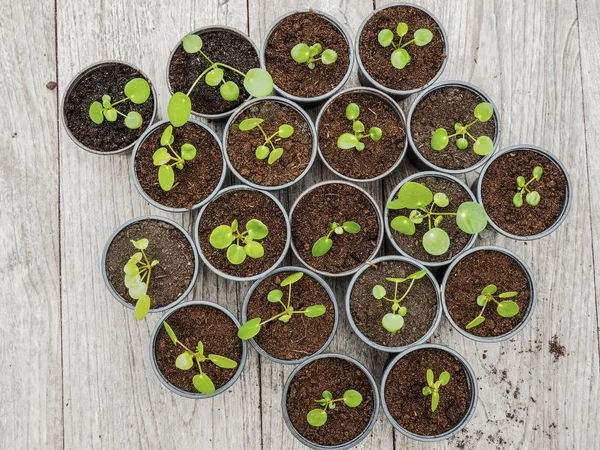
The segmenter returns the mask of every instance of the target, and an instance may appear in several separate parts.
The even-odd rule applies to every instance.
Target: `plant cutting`
[[[114,101],[109,94],[102,95],[102,102],[94,101],[89,108],[89,116],[92,121],[98,125],[103,123],[105,119],[109,122],[115,122],[119,116],[124,117],[123,122],[126,127],[132,129],[136,129],[140,128],[143,122],[143,118],[139,112],[135,111],[130,111],[126,114],[114,107],[128,101],[138,105],[147,101],[150,96],[151,92],[149,83],[143,78],[134,78],[125,85],[123,92],[124,98]]]
[[[534,181],[540,181],[543,173],[543,168],[540,166],[535,166],[532,171],[532,178],[527,182],[523,176],[517,177],[516,182],[518,190],[513,199],[513,205],[519,208],[523,206],[523,197],[525,196],[526,203],[535,207],[540,203],[541,197],[539,193],[535,190],[530,190],[529,185]]]
[[[308,412],[307,416],[307,420],[309,424],[315,427],[321,427],[327,422],[328,414],[328,410],[334,410],[341,403],[350,408],[358,407],[363,401],[362,395],[357,390],[350,389],[343,392],[343,396],[334,400],[332,392],[326,390],[322,392],[320,399],[315,400],[322,408],[315,408]]]
[[[519,293],[514,291],[502,292],[496,298],[497,288],[495,285],[488,285],[482,289],[481,294],[477,298],[477,305],[481,307],[481,311],[479,312],[478,316],[466,325],[466,329],[470,329],[482,324],[485,320],[483,314],[488,303],[493,301],[497,305],[496,310],[499,315],[506,318],[512,317],[518,314],[519,310],[519,307],[517,303],[511,300],[506,300],[504,299],[516,297]]]
[[[213,230],[210,235],[210,244],[217,249],[227,249],[227,258],[230,263],[237,265],[241,264],[245,261],[246,256],[257,259],[264,256],[264,246],[258,241],[264,239],[268,234],[268,228],[264,223],[257,219],[250,219],[245,225],[245,231],[239,231],[238,220],[234,219],[231,226],[225,225],[220,225]]]
[[[340,135],[337,141],[337,146],[341,149],[349,149],[354,148],[359,151],[363,151],[365,149],[365,145],[362,140],[368,137],[373,141],[379,141],[382,136],[382,132],[381,128],[375,127],[371,127],[365,135],[365,126],[358,118],[360,114],[360,107],[355,103],[349,103],[346,108],[346,118],[352,122],[352,127],[353,133],[344,133]]]
[[[256,158],[260,160],[268,159],[267,161],[270,166],[280,159],[283,154],[284,150],[282,147],[275,147],[273,140],[276,136],[281,139],[286,139],[292,136],[294,132],[294,128],[288,124],[282,124],[278,126],[278,130],[269,137],[261,126],[264,121],[262,118],[249,118],[243,120],[239,125],[239,129],[243,131],[248,131],[258,127],[264,138],[264,142],[256,148],[255,153]]]
[[[340,224],[333,222],[329,225],[329,229],[326,235],[321,237],[313,244],[311,252],[313,257],[319,257],[328,253],[333,245],[333,241],[331,237],[333,233],[340,236],[345,233],[356,234],[361,231],[361,227],[358,223],[351,221],[346,221]]]
[[[426,375],[427,385],[423,387],[422,392],[425,397],[431,396],[431,411],[434,412],[437,410],[439,404],[440,396],[440,390],[442,386],[446,386],[449,382],[451,377],[449,372],[445,371],[441,372],[439,376],[437,381],[435,381],[434,374],[432,369],[427,369]]]
[[[194,159],[196,155],[196,148],[191,144],[186,142],[181,146],[179,154],[172,146],[174,141],[173,132],[173,126],[169,125],[162,134],[160,141],[161,147],[156,150],[153,155],[153,162],[155,166],[159,166],[158,177],[160,187],[165,191],[171,190],[175,181],[174,166],[179,170],[183,169],[186,162]]]
[[[396,37],[391,29],[382,29],[378,34],[378,41],[381,46],[385,48],[392,46],[393,50],[390,57],[391,64],[397,69],[403,69],[406,65],[410,63],[412,59],[410,54],[407,49],[411,44],[421,47],[425,46],[431,42],[433,38],[433,33],[429,30],[425,28],[418,29],[414,32],[413,39],[403,43],[403,38],[409,33],[409,26],[404,22],[399,22],[396,27],[396,33],[398,37],[397,41],[395,42]]]
[[[299,43],[293,47],[290,53],[292,58],[299,64],[306,64],[310,70],[314,69],[319,61],[325,65],[329,65],[335,63],[338,57],[337,53],[331,49],[325,49],[325,51],[320,43],[316,43],[310,46],[305,43]]]
[[[147,293],[153,267],[159,264],[159,261],[155,259],[150,262],[145,251],[148,247],[150,241],[144,237],[136,241],[131,240],[132,245],[139,251],[134,253],[124,266],[123,270],[125,274],[124,279],[124,283],[128,290],[129,295],[132,299],[137,300],[135,307],[135,315],[136,319],[141,320],[145,317],[150,308],[150,298]]]

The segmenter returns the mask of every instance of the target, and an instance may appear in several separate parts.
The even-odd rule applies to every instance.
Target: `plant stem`
[[[194,82],[188,91],[186,95],[189,96],[192,91],[196,86],[201,79],[211,70],[216,67],[215,66],[214,64],[213,64],[203,71]]]
[[[245,74],[237,69],[223,63],[218,62],[214,64],[216,65],[214,66],[221,66],[228,69],[233,71],[245,78],[246,74]]]

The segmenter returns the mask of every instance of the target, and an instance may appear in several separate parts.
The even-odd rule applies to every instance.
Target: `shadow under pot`
[[[103,277],[107,287],[115,299],[128,308],[133,309],[136,317],[141,320],[148,312],[159,312],[167,310],[183,300],[191,291],[196,281],[199,264],[198,254],[190,236],[180,225],[169,219],[155,216],[144,216],[130,220],[119,227],[110,237],[104,249],[102,260]]]
[[[114,154],[130,151],[143,133],[154,121],[156,113],[156,94],[153,86],[149,79],[141,70],[127,63],[116,61],[101,61],[82,70],[74,77],[65,90],[61,110],[61,119],[69,136],[80,148],[95,154]]]
[[[411,150],[411,161],[418,168],[424,170],[435,170],[450,174],[458,174],[470,172],[480,167],[488,161],[497,148],[500,138],[500,121],[499,112],[490,97],[479,88],[469,83],[457,81],[446,81],[430,87],[420,94],[411,106],[407,116],[408,139]]]
[[[316,133],[310,117],[300,108],[291,101],[278,97],[267,97],[252,100],[240,108],[228,121],[224,133],[225,154],[228,166],[241,181],[255,188],[269,190],[277,190],[287,188],[302,179],[308,172],[316,157]]]
[[[289,376],[284,387],[282,398],[282,408],[284,420],[290,431],[303,445],[315,449],[327,449],[344,450],[353,447],[368,436],[376,422],[379,408],[379,396],[377,386],[374,379],[364,366],[354,359],[338,354],[326,354],[312,357],[297,367]]]
[[[544,149],[531,145],[520,145],[507,148],[493,157],[483,168],[477,181],[476,190],[478,198],[484,207],[489,217],[490,225],[498,232],[510,238],[518,240],[535,240],[549,235],[557,229],[565,219],[570,208],[572,188],[569,176],[563,164],[553,155]]]
[[[345,90],[331,98],[321,110],[317,119],[317,127],[319,138],[319,153],[326,166],[337,175],[350,181],[365,182],[378,180],[391,173],[401,162],[405,154],[407,142],[404,116],[398,104],[389,96],[373,89],[357,87]]]
[[[205,125],[195,120],[189,120],[183,127],[174,128],[166,119],[148,129],[137,143],[131,157],[131,176],[138,191],[146,201],[163,210],[171,212],[184,212],[201,207],[215,195],[223,183],[226,171],[220,142],[216,134]]]
[[[448,54],[448,39],[445,31],[438,19],[427,10],[419,6],[405,3],[399,3],[382,6],[371,13],[362,23],[358,31],[356,41],[356,51],[358,62],[358,73],[361,84],[378,89],[398,100],[403,99],[418,92],[434,82],[440,76],[446,65]]]
[[[346,295],[346,313],[353,331],[367,344],[379,351],[398,353],[413,345],[425,342],[432,336],[440,322],[442,312],[440,302],[439,286],[433,274],[422,265],[411,259],[398,256],[387,256],[374,259],[371,266],[365,266],[356,273],[350,283]]]
[[[445,346],[434,344],[423,344],[411,348],[396,356],[389,364],[384,373],[381,384],[382,406],[386,415],[396,430],[408,437],[419,441],[432,442],[449,438],[465,427],[474,413],[477,402],[477,382],[474,372],[466,360],[457,352]]]
[[[184,397],[195,399],[209,398],[225,392],[235,383],[241,374],[245,365],[247,354],[247,344],[236,337],[240,322],[226,309],[214,303],[205,301],[190,301],[181,305],[166,314],[156,325],[150,344],[150,359],[156,376],[169,390]]]
[[[234,281],[249,281],[256,280],[282,262],[289,247],[290,239],[290,226],[286,212],[281,203],[269,193],[240,185],[228,187],[220,191],[217,196],[201,209],[196,219],[194,227],[194,239],[203,262],[218,275]]]
[[[354,60],[351,38],[343,26],[333,16],[312,9],[291,12],[279,18],[267,33],[262,45],[261,60],[264,68],[272,75],[276,93],[305,107],[316,106],[340,90],[350,77]]]
[[[297,364],[316,354],[322,353],[330,344],[335,334],[338,323],[338,311],[335,297],[331,289],[324,280],[314,273],[306,269],[297,267],[282,267],[271,272],[253,284],[245,297],[242,309],[242,324],[238,336],[244,340],[248,340],[261,355],[276,363],[285,364]]]
[[[290,219],[292,226],[292,251],[306,265],[317,273],[328,276],[344,276],[352,274],[375,256],[381,245],[383,237],[382,218],[375,201],[366,191],[349,183],[341,181],[327,181],[315,185],[302,193],[291,208]]]

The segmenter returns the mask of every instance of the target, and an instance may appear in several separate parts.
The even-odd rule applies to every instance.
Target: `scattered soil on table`
[[[224,63],[246,74],[251,68],[260,68],[260,61],[256,50],[247,38],[233,32],[225,30],[196,33],[201,37],[203,42],[202,51],[214,62]],[[222,98],[218,87],[208,86],[203,78],[189,95],[192,103],[192,110],[197,113],[213,115],[227,112],[234,109],[250,96],[243,87],[244,77],[229,69],[221,67],[224,72],[224,81],[234,81],[240,89],[240,97],[235,101],[227,101]],[[199,75],[211,65],[200,53],[189,54],[184,51],[181,43],[174,53],[169,68],[169,83],[173,92],[179,91],[187,93]]]
[[[126,101],[116,106],[117,110],[125,114],[131,111],[135,111],[141,114],[143,121],[141,128],[133,130],[126,127],[121,116],[114,122],[105,121],[101,124],[94,123],[89,116],[90,105],[95,101],[101,101],[103,95],[109,94],[114,102],[126,97],[123,91],[126,84],[132,79],[141,77],[145,78],[140,72],[127,65],[119,63],[109,63],[94,68],[89,71],[73,86],[63,105],[64,114],[67,126],[75,139],[84,145],[94,150],[104,152],[112,152],[122,149],[135,142],[150,124],[154,110],[154,104],[155,100],[152,93],[145,103],[137,105],[130,101]]]
[[[158,260],[159,264],[152,268],[150,282],[147,292],[151,299],[151,309],[163,307],[178,299],[188,287],[193,277],[195,266],[194,255],[192,247],[184,234],[172,225],[162,221],[149,219],[133,223],[121,231],[111,243],[107,253],[106,266],[109,281],[118,294],[128,303],[135,305],[136,301],[129,296],[128,291],[124,283],[124,275],[123,268],[133,254],[139,251],[133,245],[130,241],[145,238],[149,240],[149,244],[145,252],[149,261]]]
[[[54,81],[50,81],[46,84],[46,88],[50,90],[54,90],[57,86],[57,83]]]
[[[296,180],[306,169],[311,159],[313,146],[313,136],[309,125],[301,114],[292,108],[282,103],[274,101],[263,101],[246,108],[236,119],[229,128],[226,149],[232,166],[245,178],[253,183],[263,186],[280,186]],[[258,127],[248,131],[239,130],[239,124],[244,120],[249,118],[261,118],[265,121],[260,125],[268,137],[277,132],[280,125],[287,124],[294,128],[294,133],[288,138],[284,139],[277,137],[272,140],[274,147],[283,147],[284,151],[280,159],[270,166],[266,159],[260,161],[255,155],[256,148],[265,142],[264,136]]]
[[[386,172],[404,155],[406,137],[404,120],[389,103],[380,97],[371,93],[349,93],[341,95],[323,111],[319,124],[319,145],[324,158],[336,171],[346,176],[356,179],[368,179],[376,177]],[[337,145],[337,140],[344,132],[353,134],[352,127],[353,122],[347,119],[345,112],[347,105],[352,102],[356,103],[360,109],[359,120],[365,125],[366,133],[373,125],[382,129],[382,138],[378,141],[374,141],[367,137],[361,141],[365,144],[365,148],[362,152],[355,149],[340,149]]]
[[[448,431],[455,427],[467,413],[471,400],[471,393],[466,372],[462,364],[452,355],[445,351],[437,349],[420,349],[411,352],[399,360],[391,370],[385,384],[385,400],[392,417],[404,428],[413,433],[424,436],[434,436]],[[427,369],[432,369],[436,381],[443,370],[451,374],[449,385],[440,387],[440,398],[438,407],[435,412],[431,412],[431,396],[425,397],[422,393],[422,388],[427,385],[426,376]]]
[[[355,439],[368,425],[373,413],[373,392],[368,377],[355,365],[345,360],[334,357],[330,357],[317,360],[307,365],[298,372],[290,384],[286,402],[289,417],[295,429],[307,439],[317,444],[327,446],[339,445]],[[362,394],[363,400],[359,406],[352,408],[348,407],[341,402],[337,403],[335,409],[327,411],[327,421],[322,427],[313,427],[307,421],[306,417],[309,411],[319,406],[315,401],[322,398],[322,392],[326,390],[330,391],[334,398],[341,398],[344,392],[350,389],[356,390]]]
[[[554,224],[560,215],[564,207],[566,199],[567,180],[560,168],[549,159],[540,153],[529,150],[518,150],[503,155],[496,159],[489,167],[483,177],[481,191],[483,204],[488,215],[495,224],[506,232],[520,236],[533,236],[546,230]],[[529,189],[538,191],[541,197],[540,203],[535,207],[530,206],[525,201],[522,207],[518,208],[513,205],[512,200],[518,189],[516,182],[517,176],[523,176],[528,181],[532,178],[532,169],[540,165],[543,169],[543,175],[539,181],[534,181],[529,185]]]
[[[338,86],[346,74],[350,65],[349,44],[336,26],[318,14],[312,11],[292,14],[281,21],[273,31],[268,40],[265,52],[266,68],[272,76],[275,85],[287,93],[298,97],[309,98],[316,97],[326,94]],[[303,42],[309,46],[320,42],[323,50],[332,49],[337,53],[338,57],[335,63],[326,65],[319,61],[315,63],[314,69],[309,69],[306,63],[297,63],[290,54],[292,47]]]
[[[228,383],[237,371],[241,361],[243,348],[242,343],[237,336],[237,326],[227,314],[213,307],[202,305],[190,305],[177,310],[166,319],[179,341],[190,349],[196,349],[199,340],[203,342],[205,355],[214,354],[230,358],[238,363],[238,367],[231,369],[222,369],[208,361],[201,364],[202,370],[212,381],[217,389]],[[165,378],[172,384],[185,391],[199,394],[192,382],[193,376],[199,373],[196,363],[191,369],[186,371],[178,369],[175,365],[176,358],[185,350],[180,346],[174,345],[163,326],[159,330],[154,346],[155,355],[158,367]]]
[[[561,358],[566,355],[566,350],[565,346],[560,343],[557,335],[554,335],[552,339],[549,343],[549,350],[551,354],[552,354],[554,358],[554,362],[558,361]]]
[[[444,43],[440,28],[435,20],[422,10],[408,6],[394,6],[383,10],[374,15],[365,25],[360,35],[359,48],[359,56],[365,69],[371,77],[384,86],[396,90],[410,90],[422,88],[433,79],[441,68],[446,57],[444,50]],[[424,28],[428,29],[434,34],[431,42],[422,48],[410,43],[406,48],[412,58],[410,63],[402,69],[397,69],[389,62],[394,47],[382,47],[378,41],[378,35],[380,31],[387,28],[393,31],[395,37],[394,42],[399,42],[396,32],[397,24],[404,21],[409,27],[409,33],[403,39],[403,43],[411,40],[414,33],[417,29]]]

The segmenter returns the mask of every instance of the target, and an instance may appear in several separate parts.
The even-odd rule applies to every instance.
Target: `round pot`
[[[295,368],[289,376],[284,386],[282,397],[282,412],[284,421],[293,436],[302,444],[312,449],[319,450],[344,450],[352,448],[367,437],[373,428],[378,418],[379,406],[379,395],[377,385],[373,377],[363,364],[354,359],[341,354],[326,353],[328,354],[315,355],[311,356]],[[333,446],[322,446],[310,441],[302,436],[294,427],[289,418],[287,407],[287,395],[292,381],[296,374],[304,367],[314,361],[322,358],[338,358],[349,362],[355,365],[366,375],[370,382],[373,393],[373,412],[370,420],[363,432],[354,439],[344,444]]]
[[[134,223],[141,222],[147,220],[154,220],[164,222],[174,227],[183,234],[191,246],[194,256],[194,273],[190,284],[180,297],[169,304],[165,306],[157,308],[151,308],[148,312],[162,312],[168,310],[178,304],[190,294],[196,282],[199,270],[199,259],[197,250],[191,237],[187,231],[182,226],[170,219],[158,216],[141,216],[130,220],[121,225],[112,233],[104,247],[101,265],[104,282],[112,296],[128,309],[134,310],[135,306],[128,302],[117,292],[109,281],[107,269],[107,259],[108,251],[115,237],[122,231]]]
[[[401,100],[421,91],[434,83],[438,79],[445,68],[447,63],[449,54],[448,37],[444,28],[439,20],[427,9],[415,4],[402,2],[397,2],[384,5],[376,9],[367,16],[360,25],[356,36],[355,45],[355,50],[358,68],[358,74],[361,85],[371,87],[379,90],[397,100]],[[436,74],[427,84],[420,88],[409,90],[395,90],[382,85],[370,76],[364,67],[360,55],[360,39],[363,29],[366,24],[374,15],[383,10],[394,6],[406,6],[422,10],[434,20],[438,26],[444,42],[444,53],[446,56],[439,70]]]
[[[136,156],[139,149],[148,137],[158,128],[170,122],[167,118],[156,123],[147,129],[136,143],[131,156],[130,173],[132,181],[140,195],[149,203],[155,207],[167,212],[178,213],[182,213],[190,211],[190,209],[184,208],[175,208],[166,206],[156,201],[149,196],[140,185],[136,172],[135,161]],[[222,173],[219,182],[211,194],[206,198],[192,207],[191,210],[195,210],[207,203],[214,197],[221,188],[224,182],[226,175],[226,168],[224,160],[222,166]],[[209,132],[218,144],[223,155],[223,149],[222,144],[216,133],[210,128],[204,124],[194,119],[190,118],[188,121],[204,129]]]
[[[405,183],[418,178],[430,176],[442,178],[453,181],[461,186],[469,195],[473,202],[477,202],[475,196],[466,184],[454,176],[438,172],[430,171],[416,173],[406,178],[394,187],[387,200],[386,205],[394,199],[401,186]],[[435,262],[424,261],[415,259],[406,253],[397,243],[393,238],[393,231],[390,226],[389,213],[387,206],[384,209],[385,230],[389,241],[396,250],[402,255],[410,259],[417,261],[430,269],[444,266],[450,263],[456,256],[447,260]],[[466,246],[458,253],[461,254],[472,247],[475,243],[478,235],[478,233],[472,235]]]
[[[223,138],[224,155],[227,165],[233,174],[241,181],[249,186],[259,190],[274,191],[285,189],[293,185],[302,179],[310,170],[313,165],[316,158],[318,143],[318,136],[316,132],[315,127],[311,119],[308,115],[305,110],[286,98],[271,96],[258,99],[253,99],[241,105],[229,119],[224,129]],[[264,186],[256,184],[241,175],[234,167],[230,160],[227,150],[229,131],[232,125],[243,111],[255,104],[264,101],[268,101],[280,103],[291,108],[302,116],[308,125],[310,129],[313,140],[313,144],[310,161],[304,171],[294,180],[285,184],[276,186]]]
[[[490,160],[497,149],[500,141],[501,123],[499,111],[492,99],[482,90],[473,84],[461,81],[444,81],[429,87],[419,94],[419,95],[411,105],[407,117],[407,136],[411,151],[410,156],[411,161],[419,170],[433,170],[452,175],[462,174],[470,172],[480,167]],[[492,153],[482,158],[475,164],[467,168],[453,170],[440,167],[427,160],[418,150],[412,136],[411,127],[412,117],[417,106],[428,95],[437,90],[450,87],[468,90],[476,94],[492,105],[495,119],[495,133],[493,137],[494,144]],[[470,148],[464,151],[472,151]]]
[[[391,353],[399,353],[413,346],[421,344],[428,341],[432,336],[438,327],[441,320],[442,313],[440,287],[434,275],[422,264],[411,258],[391,255],[393,256],[385,256],[374,259],[372,263],[376,265],[385,261],[395,261],[407,263],[415,266],[421,269],[426,269],[428,277],[435,289],[437,298],[437,309],[434,320],[430,328],[423,336],[413,343],[405,346],[397,347],[384,346],[373,341],[362,333],[358,328],[355,323],[350,310],[351,296],[355,283],[364,271],[368,269],[366,265],[360,268],[358,272],[353,276],[346,291],[345,301],[346,315],[353,331],[362,341],[371,347],[379,351]]]
[[[478,393],[477,379],[473,370],[465,358],[456,351],[446,346],[435,344],[422,344],[410,348],[399,354],[388,364],[384,372],[381,383],[381,398],[382,408],[387,418],[395,429],[407,437],[422,442],[435,442],[450,438],[456,434],[467,425],[474,413],[477,405]],[[444,433],[434,436],[426,436],[413,433],[400,426],[392,416],[388,409],[385,397],[385,385],[390,372],[397,362],[409,353],[421,349],[436,349],[444,351],[454,356],[462,365],[466,373],[471,395],[471,401],[467,412],[460,422],[453,428]]]
[[[408,130],[406,126],[406,120],[404,114],[396,101],[384,92],[368,87],[355,87],[346,89],[333,95],[323,106],[319,112],[316,121],[316,133],[318,142],[320,122],[323,116],[328,107],[338,98],[342,95],[352,93],[367,93],[377,96],[388,103],[402,119],[408,136]],[[363,183],[377,181],[382,179],[392,173],[399,165],[402,161],[406,153],[407,143],[407,139],[405,139],[404,147],[397,161],[385,172],[375,177],[367,179],[357,179],[349,177],[338,172],[328,163],[323,154],[319,144],[318,149],[319,155],[325,166],[337,176],[348,181]]]
[[[271,26],[268,30],[263,40],[260,53],[261,67],[266,70],[266,61],[265,54],[268,42],[273,32],[283,19],[291,15],[298,13],[303,13],[312,12],[317,14],[332,24],[344,37],[348,44],[349,64],[346,74],[339,84],[329,92],[320,96],[312,97],[308,98],[295,96],[284,91],[275,84],[274,85],[275,92],[279,95],[298,104],[304,108],[314,107],[322,103],[340,90],[348,80],[352,72],[354,61],[354,49],[352,43],[352,38],[343,25],[336,19],[332,16],[323,12],[312,9],[299,9],[287,13],[279,17]]]
[[[247,344],[242,341],[242,355],[236,372],[229,382],[219,388],[211,395],[204,395],[199,392],[194,393],[183,390],[173,385],[164,377],[157,364],[155,352],[155,345],[158,334],[163,324],[173,313],[182,308],[196,305],[209,306],[218,309],[224,313],[234,322],[239,330],[240,325],[239,322],[233,314],[225,308],[215,303],[207,301],[198,301],[196,300],[183,303],[165,314],[155,326],[150,342],[150,359],[153,370],[155,374],[162,384],[172,392],[186,398],[195,399],[204,399],[216,396],[228,390],[237,380],[240,376],[244,368],[247,357]]]
[[[253,281],[260,278],[282,263],[290,247],[291,233],[290,221],[285,209],[279,200],[270,193],[262,190],[261,193],[267,196],[278,206],[282,213],[286,223],[286,227],[287,237],[284,249],[277,261],[269,268],[263,272],[253,276],[245,277],[241,277],[233,276],[223,272],[212,265],[205,256],[202,251],[200,244],[198,229],[202,215],[210,202],[206,203],[201,209],[194,222],[194,228],[193,235],[196,248],[204,265],[216,274],[226,279],[233,281]],[[247,186],[241,185],[234,185],[220,190],[211,200],[211,202],[215,200],[222,195],[230,191],[237,190],[256,190]]]
[[[112,155],[121,153],[131,151],[139,140],[133,142],[127,146],[117,150],[109,152],[104,152],[89,148],[74,137],[66,122],[66,118],[64,112],[64,106],[74,87],[90,72],[98,67],[110,64],[120,64],[128,66],[141,74],[144,79],[149,83],[151,90],[151,94],[154,100],[154,106],[153,113],[148,125],[149,129],[156,120],[157,105],[158,103],[158,97],[155,89],[147,74],[135,66],[129,63],[117,60],[104,60],[95,63],[79,71],[68,84],[63,94],[59,112],[61,121],[67,134],[73,142],[83,149],[91,153],[99,155]]]
[[[380,248],[383,241],[383,219],[379,208],[376,202],[370,194],[363,189],[347,181],[335,180],[323,181],[315,184],[300,194],[291,207],[289,216],[292,217],[295,209],[300,200],[307,194],[316,188],[324,185],[333,184],[345,184],[357,189],[365,195],[372,204],[376,212],[379,223],[379,237],[375,247],[369,259],[370,260],[375,257]],[[294,244],[293,240],[290,236],[292,250],[294,254],[302,263],[313,271],[323,276],[336,277],[341,277],[353,274],[359,270],[361,266],[355,268],[341,273],[332,273],[316,269],[312,267],[303,259],[301,257]]]
[[[505,231],[501,228],[488,216],[488,224],[497,232],[511,239],[523,241],[531,241],[545,237],[554,232],[563,222],[566,218],[571,206],[573,188],[569,175],[565,167],[557,157],[543,148],[532,145],[515,145],[507,148],[497,153],[485,163],[475,184],[475,190],[477,197],[477,201],[485,207],[483,203],[481,188],[483,179],[488,169],[495,160],[503,155],[514,151],[525,150],[536,152],[547,158],[551,161],[561,170],[565,177],[567,184],[564,204],[561,213],[552,226],[538,234],[530,236],[523,236],[515,235]]]

